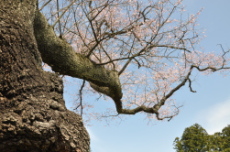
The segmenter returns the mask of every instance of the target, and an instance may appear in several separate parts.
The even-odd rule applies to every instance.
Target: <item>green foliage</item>
[[[222,130],[222,135],[225,140],[224,139],[223,148],[228,151],[225,152],[230,152],[230,125],[229,125]]]
[[[223,148],[223,140],[222,133],[218,132],[213,135],[209,135],[209,142],[208,147],[209,151],[215,151],[213,152],[217,151],[221,151]]]
[[[178,137],[175,138],[174,145],[174,150],[175,148],[177,152],[220,152],[218,151],[225,152],[230,152],[230,125],[229,125],[222,130],[222,132],[218,132],[212,135],[208,135],[208,134],[204,128],[202,128],[199,124],[195,124],[185,129],[181,138],[181,139]]]
[[[178,152],[192,152],[190,151],[197,152],[206,152],[207,150],[207,141],[208,135],[206,131],[198,124],[194,124],[193,126],[186,128],[180,140],[178,137],[177,137],[175,141],[175,148],[177,151]]]

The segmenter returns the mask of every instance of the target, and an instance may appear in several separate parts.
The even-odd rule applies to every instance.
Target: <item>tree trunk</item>
[[[66,109],[64,100],[63,99],[63,87],[62,80],[55,74],[43,71],[41,65],[41,60],[34,34],[34,30],[33,26],[36,8],[36,0],[1,0],[0,5],[0,85],[0,151],[5,152],[79,152],[89,152],[89,137],[80,116]]]

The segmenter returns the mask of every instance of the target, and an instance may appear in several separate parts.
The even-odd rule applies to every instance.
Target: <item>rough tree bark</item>
[[[0,151],[5,152],[46,152],[50,151],[55,152],[89,152],[89,137],[80,116],[66,109],[63,97],[63,89],[62,80],[56,75],[42,70],[41,63],[41,59],[34,33],[34,20],[36,12],[36,0],[1,0],[0,3],[0,120]]]

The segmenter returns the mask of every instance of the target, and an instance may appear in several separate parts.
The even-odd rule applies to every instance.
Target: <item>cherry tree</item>
[[[179,113],[179,108],[173,98],[174,93],[180,90],[183,86],[187,86],[192,93],[196,91],[192,88],[193,72],[199,71],[208,74],[222,70],[229,69],[229,63],[228,52],[220,47],[220,52],[203,52],[197,47],[202,37],[202,31],[199,30],[196,20],[201,11],[196,14],[189,15],[182,4],[183,0],[145,0],[143,1],[135,0],[39,0],[39,10],[45,14],[46,18],[40,13],[40,21],[47,25],[44,27],[36,26],[37,32],[41,35],[36,37],[41,54],[44,62],[51,66],[52,70],[60,74],[82,79],[82,83],[79,87],[79,98],[77,107],[82,115],[84,107],[82,92],[86,90],[105,95],[111,99],[115,104],[117,114],[127,114],[132,115],[140,112],[146,113],[149,118],[155,118],[159,120],[167,119],[169,120]],[[47,34],[47,30],[43,30],[48,27],[54,30],[55,34],[51,32],[49,39],[43,37],[42,33]],[[59,47],[52,48],[48,43],[55,44],[61,43]],[[52,35],[58,35],[58,38]]]

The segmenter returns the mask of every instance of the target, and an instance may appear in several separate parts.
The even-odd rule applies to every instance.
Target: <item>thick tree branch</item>
[[[105,69],[104,67],[96,64],[92,61],[86,57],[80,54],[74,52],[73,47],[64,40],[57,37],[52,28],[47,22],[43,14],[37,11],[34,23],[34,30],[39,50],[42,56],[43,61],[52,67],[52,70],[61,74],[83,79],[102,87],[108,87],[113,91],[111,92],[116,92],[117,98],[122,98],[121,87],[117,71],[113,71]]]

